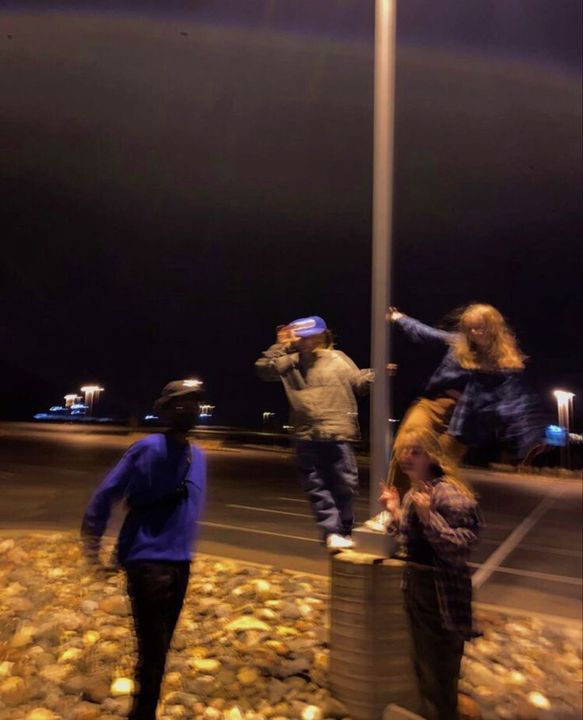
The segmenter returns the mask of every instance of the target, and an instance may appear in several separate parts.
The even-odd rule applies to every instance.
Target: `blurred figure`
[[[451,468],[436,435],[427,428],[409,428],[402,433],[397,459],[411,486],[401,505],[398,492],[394,486],[385,486],[379,500],[390,514],[391,521],[387,529],[398,538],[403,545],[407,561],[403,582],[405,605],[409,620],[415,669],[422,705],[418,712],[428,720],[457,720],[458,680],[465,639],[475,636],[471,609],[472,589],[470,570],[467,563],[471,547],[476,542],[480,524],[476,501],[471,490],[458,480]]]
[[[93,564],[98,564],[101,538],[106,528],[114,502],[126,501],[127,513],[117,542],[117,559],[125,571],[137,641],[136,690],[129,718],[133,720],[155,720],[160,689],[168,650],[182,607],[187,587],[198,522],[203,507],[206,481],[205,459],[201,450],[188,442],[187,433],[194,426],[198,409],[195,394],[197,385],[192,381],[173,381],[166,385],[155,405],[156,412],[168,429],[163,433],[153,434],[133,444],[92,495],[81,526],[86,558]]]
[[[457,332],[449,332],[430,327],[404,314],[395,308],[389,308],[386,319],[400,326],[414,342],[434,341],[449,348],[445,357],[429,381],[421,398],[415,402],[404,417],[394,443],[394,451],[389,470],[389,485],[395,484],[402,495],[407,486],[407,479],[395,458],[398,453],[401,435],[411,427],[427,427],[437,433],[441,447],[452,462],[460,462],[469,446],[478,447],[490,444],[499,438],[513,447],[518,457],[523,458],[536,446],[540,446],[544,435],[544,423],[537,413],[536,404],[524,388],[521,377],[525,362],[514,335],[497,309],[488,304],[471,304],[463,311],[459,319]]]
[[[256,368],[261,380],[282,382],[291,408],[290,422],[294,429],[297,459],[302,484],[327,547],[332,552],[352,547],[351,534],[354,522],[353,497],[358,492],[358,470],[352,444],[360,438],[355,394],[366,394],[374,376],[372,370],[360,370],[348,356],[333,348],[331,335],[322,317],[313,316],[296,320],[277,329],[277,343],[270,347],[256,363]]]

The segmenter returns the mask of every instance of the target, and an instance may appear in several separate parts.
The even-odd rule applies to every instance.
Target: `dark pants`
[[[137,662],[135,671],[137,687],[132,708],[128,717],[132,720],[155,720],[161,684],[163,678],[167,654],[182,607],[189,579],[190,564],[186,562],[135,562],[126,564],[127,588],[130,598],[137,642]]]
[[[464,645],[464,639],[456,633],[443,629],[433,573],[431,569],[424,570],[407,567],[404,574],[404,589],[405,605],[409,619],[413,651],[413,661],[422,703],[418,713],[428,720],[458,720],[458,681]]]
[[[296,448],[298,465],[302,487],[311,505],[314,516],[324,538],[331,534],[350,535],[354,524],[353,497],[358,492],[358,470],[352,444],[347,442],[321,441],[297,441]]]

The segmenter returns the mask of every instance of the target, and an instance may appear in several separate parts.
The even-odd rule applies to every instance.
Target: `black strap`
[[[144,502],[136,502],[128,499],[128,506],[130,510],[147,510],[159,508],[163,508],[176,507],[188,498],[188,486],[187,482],[192,462],[192,448],[188,442],[188,453],[186,461],[186,470],[182,479],[170,493],[152,501]]]

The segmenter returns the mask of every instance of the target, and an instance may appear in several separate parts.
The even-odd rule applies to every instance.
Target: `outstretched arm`
[[[442,343],[450,343],[454,341],[456,337],[456,333],[442,330],[434,328],[406,315],[395,308],[391,306],[386,314],[387,321],[399,325],[413,342],[436,341]]]
[[[347,368],[348,376],[351,385],[355,393],[359,395],[365,395],[369,393],[370,387],[374,381],[375,374],[373,369],[359,369],[357,365],[344,353],[338,350],[334,350],[337,356],[343,360]]]

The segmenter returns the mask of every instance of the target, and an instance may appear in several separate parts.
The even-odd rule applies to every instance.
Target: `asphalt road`
[[[551,479],[467,470],[468,475],[477,490],[486,524],[472,559],[477,599],[484,603],[580,621],[582,592],[582,548],[581,537],[582,493],[580,481]],[[298,486],[292,455],[285,452],[244,448],[208,451],[209,491],[199,546],[199,551],[325,575],[328,568],[328,557],[322,547],[307,505]],[[77,529],[88,497],[106,472],[132,440],[128,437],[61,431],[13,431],[0,426],[0,531]],[[359,520],[367,519],[368,495],[368,473],[366,465],[361,468],[362,492],[356,503]],[[110,530],[114,532],[120,520],[119,512],[113,517]]]

